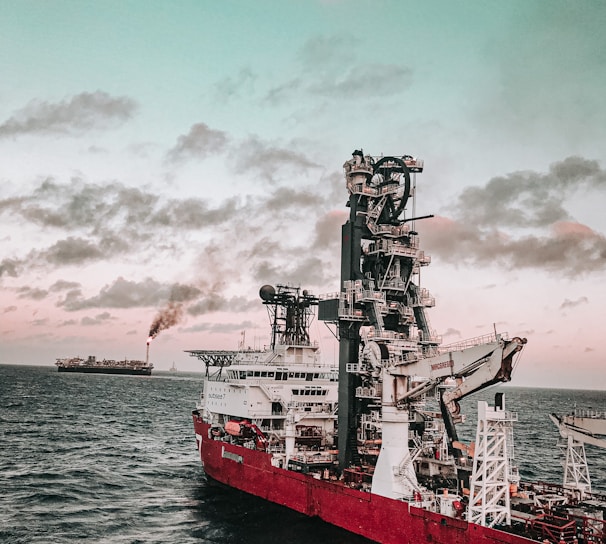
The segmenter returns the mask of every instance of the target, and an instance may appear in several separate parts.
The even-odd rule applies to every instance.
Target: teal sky
[[[347,198],[340,167],[356,147],[374,155],[410,153],[426,159],[426,171],[419,177],[417,212],[437,215],[423,226],[422,241],[434,260],[423,282],[438,297],[431,324],[447,343],[499,329],[530,338],[516,381],[520,385],[593,387],[606,373],[601,367],[600,325],[604,317],[606,160],[606,4],[600,1],[420,2],[394,1],[115,1],[0,1],[0,212],[2,251],[0,258],[0,362],[51,364],[56,357],[93,354],[103,357],[141,357],[150,321],[177,291],[184,309],[181,321],[159,335],[153,350],[159,368],[196,366],[181,353],[187,348],[235,348],[241,330],[263,342],[267,320],[255,300],[259,285],[288,281],[322,293],[338,290],[338,237]],[[316,331],[331,358],[335,350],[324,329]],[[111,346],[100,348],[101,338],[112,338]]]

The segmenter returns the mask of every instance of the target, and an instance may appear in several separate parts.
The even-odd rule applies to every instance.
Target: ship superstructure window
[[[311,387],[307,387],[300,389],[292,389],[292,394],[297,396],[301,395],[306,396],[325,396],[328,391],[319,387],[309,386]]]
[[[273,379],[275,375],[275,379],[287,379],[287,377],[281,377],[280,374],[282,373],[275,373],[272,371],[255,371],[249,370],[245,371],[241,370],[239,371],[230,371],[227,377],[234,378],[244,379],[249,378],[269,378]]]

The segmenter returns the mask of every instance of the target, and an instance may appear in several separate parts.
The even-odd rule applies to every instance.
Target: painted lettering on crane
[[[454,362],[451,358],[451,360],[438,363],[431,365],[431,370],[433,371],[446,368],[451,368],[454,366]]]

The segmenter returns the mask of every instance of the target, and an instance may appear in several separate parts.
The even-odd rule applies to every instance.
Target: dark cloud
[[[606,267],[606,237],[578,223],[562,222],[554,224],[547,235],[529,235],[515,239],[495,229],[483,230],[467,223],[463,224],[443,217],[436,217],[419,223],[419,230],[422,234],[425,246],[429,252],[449,262],[456,264],[465,264],[498,265],[510,270],[525,268],[538,268],[571,277],[586,273],[601,271]]]
[[[272,212],[294,208],[300,209],[305,208],[315,208],[319,206],[323,203],[322,197],[316,193],[306,190],[302,191],[298,191],[289,187],[280,187],[270,193],[267,199],[263,201],[262,207]]]
[[[70,281],[62,280],[58,280],[48,288],[50,292],[58,292],[73,289],[79,288],[81,283]]]
[[[0,201],[0,212],[16,215],[41,226],[68,230],[79,229],[100,237],[112,227],[121,233],[127,228],[131,227],[131,235],[144,230],[144,227],[167,226],[179,229],[194,229],[227,220],[237,207],[237,199],[233,198],[225,201],[216,209],[210,208],[205,200],[192,198],[182,200],[165,198],[138,188],[131,188],[117,182],[98,184],[85,182],[77,178],[72,179],[70,184],[60,184],[49,178],[41,181],[38,187],[28,196]],[[110,231],[104,244],[109,245],[115,242]],[[144,235],[140,233],[137,238],[144,239]]]
[[[80,289],[69,291],[57,305],[63,307],[68,311],[73,311],[90,308],[131,308],[160,306],[171,298],[171,293],[181,301],[189,301],[199,296],[200,292],[196,287],[179,284],[164,284],[148,278],[140,282],[129,281],[120,276],[112,284],[104,286],[96,296],[85,298]]]
[[[187,308],[187,312],[193,316],[201,315],[226,309],[227,307],[227,300],[221,294],[215,293],[210,293],[202,299]]]
[[[102,91],[91,93],[84,92],[62,101],[53,103],[33,101],[5,121],[0,126],[0,138],[25,134],[48,133],[77,133],[96,128],[104,128],[122,123],[130,118],[136,110],[136,103],[128,97],[113,97]]]
[[[564,203],[568,197],[578,191],[589,188],[594,189],[606,189],[606,172],[600,168],[597,161],[584,159],[580,157],[569,157],[564,160],[551,165],[547,173],[525,172],[517,172],[492,179],[483,187],[469,187],[462,192],[458,200],[455,211],[458,217],[478,226],[498,226],[529,227],[544,226],[571,218],[564,208]]]
[[[87,183],[76,177],[68,184],[58,183],[50,177],[40,181],[39,185],[27,196],[0,200],[0,214],[10,215],[43,228],[48,232],[63,231],[70,233],[67,238],[58,240],[49,247],[30,251],[25,259],[7,258],[0,262],[0,275],[18,277],[27,266],[58,266],[108,260],[116,256],[140,255],[138,251],[172,250],[172,237],[165,235],[167,229],[177,232],[202,230],[207,227],[231,221],[240,210],[239,197],[228,198],[215,207],[211,207],[206,200],[191,198],[164,198],[139,188],[131,188],[117,182],[103,184]]]
[[[43,289],[27,287],[28,286],[17,289],[18,297],[24,299],[41,300],[45,299],[48,295],[48,291]]]
[[[17,306],[11,305],[13,306],[8,306],[4,308],[2,313],[8,313],[13,312],[17,310]]]
[[[108,312],[104,312],[99,314],[92,318],[87,316],[83,317],[80,321],[80,324],[84,326],[94,326],[103,325],[109,320],[115,319]]]
[[[188,134],[179,136],[176,144],[167,154],[168,159],[174,162],[190,158],[204,158],[210,155],[218,153],[224,150],[228,142],[227,136],[225,132],[218,130],[212,129],[203,122],[192,125]]]
[[[88,241],[80,238],[69,237],[69,238],[57,242],[46,250],[39,253],[40,258],[56,265],[73,264],[80,264],[85,262],[102,258],[104,254],[99,246]]]
[[[149,223],[154,226],[170,226],[175,228],[200,229],[210,225],[214,225],[229,221],[239,209],[237,196],[225,200],[217,207],[213,209],[209,208],[208,204],[203,200],[191,198],[183,200],[170,200],[149,217]]]
[[[563,309],[574,308],[580,305],[586,304],[589,302],[587,297],[584,296],[574,300],[565,299],[561,305],[560,304],[560,309]]]
[[[578,157],[570,157],[551,165],[547,173],[519,172],[491,179],[484,187],[475,187],[464,190],[453,209],[456,220],[440,216],[420,222],[418,227],[428,251],[449,262],[461,264],[496,264],[507,269],[530,268],[544,269],[570,277],[603,270],[606,265],[606,236],[572,220],[564,207],[565,200],[578,191],[592,190],[598,194],[606,188],[606,174],[596,162]]]
[[[210,293],[194,304],[190,305],[187,309],[187,313],[193,316],[197,316],[219,311],[227,310],[233,313],[238,312],[242,312],[254,309],[261,304],[256,300],[251,300],[244,297],[232,297],[228,299],[222,295],[217,293]]]
[[[0,263],[0,277],[4,276],[4,275],[12,277],[18,277],[20,272],[22,268],[23,261],[15,259],[5,258]]]
[[[261,285],[267,283],[271,284],[276,283],[286,283],[303,287],[303,288],[314,287],[323,288],[333,280],[326,272],[331,270],[326,265],[325,260],[314,256],[306,256],[299,250],[297,258],[285,263],[267,259],[261,259],[253,265],[251,271],[254,278]]]

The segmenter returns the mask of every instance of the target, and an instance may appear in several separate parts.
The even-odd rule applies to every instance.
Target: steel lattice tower
[[[497,406],[491,407],[484,401],[478,401],[478,423],[476,437],[476,444],[470,493],[470,499],[468,511],[468,521],[482,525],[492,527],[496,525],[511,525],[510,500],[510,466],[508,439],[512,434],[511,430],[513,423],[517,419],[516,414],[505,412],[503,399],[502,395],[497,395]]]

